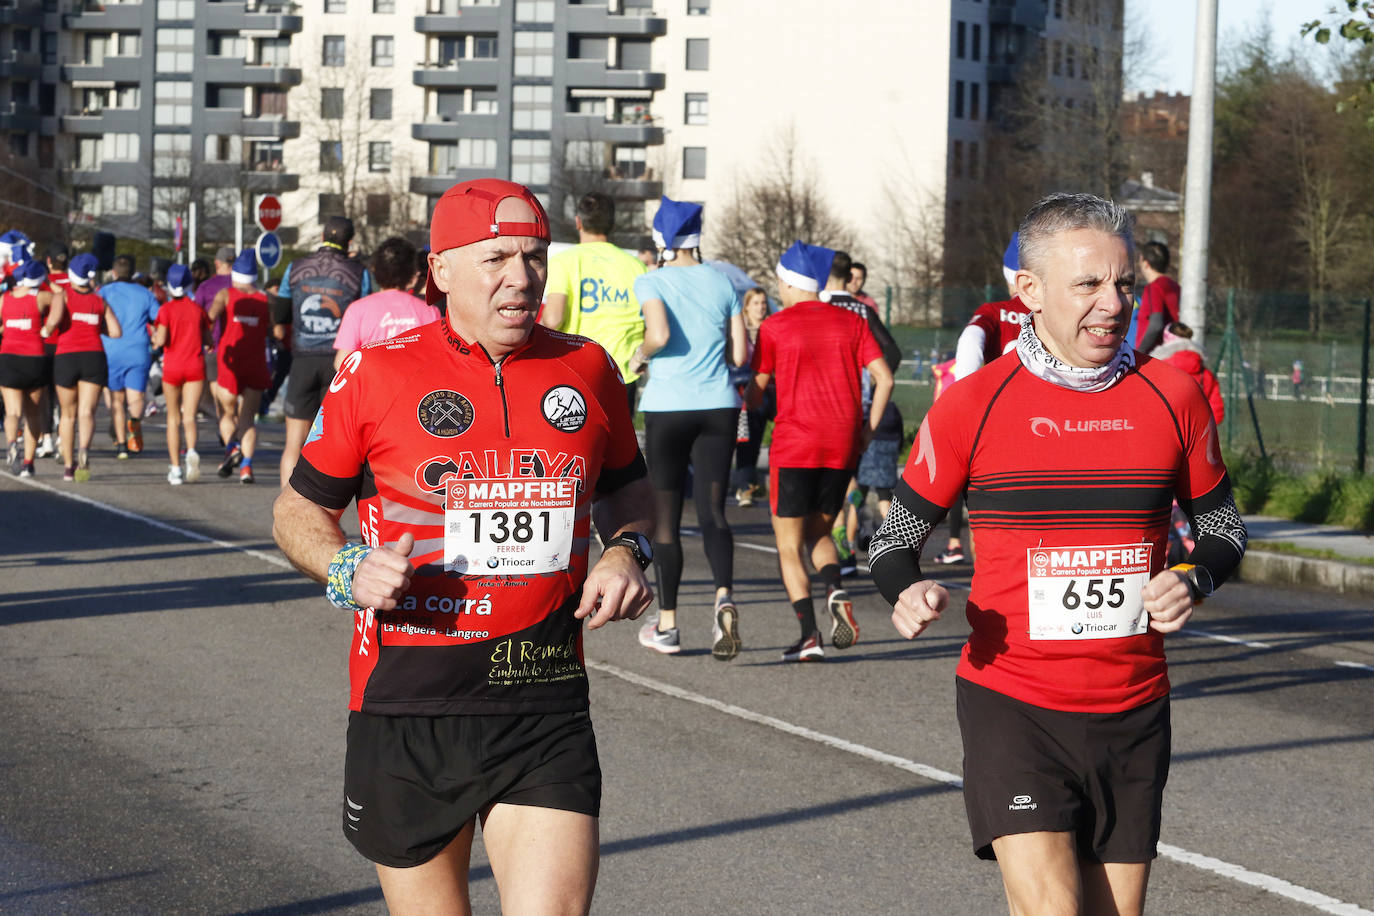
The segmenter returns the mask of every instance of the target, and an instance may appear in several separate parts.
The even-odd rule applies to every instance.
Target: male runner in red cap
[[[545,281],[549,228],[545,210],[524,186],[486,178],[455,185],[440,199],[432,218],[428,301],[445,304],[442,320],[350,353],[333,380],[274,515],[277,542],[300,570],[326,586],[330,602],[355,613],[343,824],[345,835],[376,865],[390,912],[470,912],[466,880],[477,819],[506,912],[587,912],[598,868],[598,822],[601,782],[582,656],[582,626],[640,616],[653,595],[642,570],[651,561],[652,495],[616,365],[596,342],[535,326]],[[337,519],[356,498],[365,544],[347,543]],[[608,539],[601,559],[588,571],[591,520]]]

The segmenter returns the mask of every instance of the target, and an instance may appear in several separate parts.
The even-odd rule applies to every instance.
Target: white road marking
[[[900,769],[933,781],[955,787],[962,787],[962,779],[955,774],[724,702],[602,662],[586,659],[587,667],[672,697],[704,706],[729,715]],[[1374,912],[1268,875],[1160,842],[1158,849],[1161,856],[1222,876],[1307,905],[1334,916],[1374,916]],[[65,498],[196,541],[243,553],[281,568],[294,568],[284,558],[215,538],[83,496],[45,485],[30,478],[15,478],[19,483]],[[1337,665],[1374,670],[1374,666],[1351,662],[1336,662]],[[736,541],[743,546],[768,551],[766,547]],[[1199,631],[1193,635],[1210,636]]]
[[[1269,644],[1256,641],[1251,641],[1225,635],[1212,633],[1200,630],[1186,628],[1179,631],[1181,635],[1185,635],[1253,648],[1268,649],[1273,647]]]
[[[1374,665],[1364,663],[1349,661],[1337,661],[1334,663],[1338,666],[1368,671],[1374,671]]]
[[[586,667],[671,697],[693,703],[754,723],[903,770],[952,787],[962,788],[962,779],[955,774],[731,704],[607,663],[587,658]],[[1374,912],[1291,883],[1285,880],[1161,842],[1158,846],[1160,856],[1219,875],[1310,906],[1335,916],[1374,916]]]

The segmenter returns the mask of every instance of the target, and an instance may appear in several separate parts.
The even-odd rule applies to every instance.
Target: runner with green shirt
[[[547,283],[540,323],[549,328],[588,337],[605,347],[617,364],[627,387],[627,394],[632,416],[635,408],[635,384],[639,376],[630,366],[631,359],[644,340],[644,320],[634,290],[635,279],[647,271],[641,261],[608,241],[608,236],[614,225],[614,201],[603,193],[591,192],[579,199],[575,220],[579,233],[579,244],[550,258]]]

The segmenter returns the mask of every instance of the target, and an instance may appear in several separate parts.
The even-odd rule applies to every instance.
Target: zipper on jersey
[[[495,384],[500,394],[503,410],[504,428],[505,436],[509,439],[511,434],[510,427],[508,405],[504,389],[502,373],[503,360],[494,362],[495,373],[494,378]]]

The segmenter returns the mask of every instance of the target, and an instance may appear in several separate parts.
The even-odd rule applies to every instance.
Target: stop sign
[[[258,224],[264,231],[270,232],[275,231],[282,223],[282,208],[279,199],[273,195],[263,195],[259,200],[257,205],[256,216]]]

